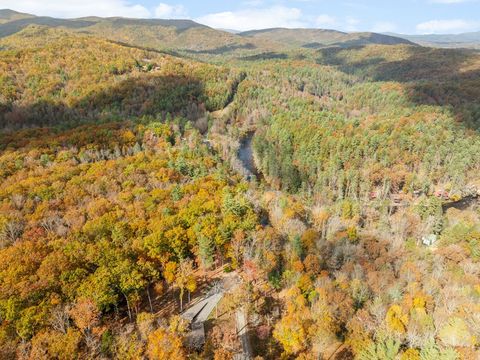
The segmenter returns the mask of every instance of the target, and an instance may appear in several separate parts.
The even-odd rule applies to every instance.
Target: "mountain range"
[[[343,47],[349,47],[373,44],[393,45],[400,44],[416,44],[424,46],[447,48],[480,48],[480,32],[457,34],[431,35],[411,35],[391,33],[384,34],[369,32],[343,32],[334,30],[318,29],[298,29],[276,28],[249,31],[243,32],[227,29],[214,29],[187,19],[181,20],[147,19],[132,19],[116,17],[107,18],[91,17],[72,19],[61,19],[22,13],[3,8],[0,12],[0,38],[14,34],[31,25],[38,25],[65,28],[83,33],[102,36],[118,42],[122,42],[155,49],[184,51],[198,54],[221,55],[240,52],[244,55],[266,51],[285,51],[297,47],[315,49],[334,46]]]
[[[73,19],[63,19],[25,14],[9,10],[0,10],[0,38],[14,34],[31,25],[37,25],[69,29],[78,32],[106,37],[114,41],[162,50],[169,50],[183,51],[200,54],[221,54],[242,51],[247,55],[251,52],[274,51],[284,51],[294,48],[319,48],[332,46],[347,47],[374,44],[413,44],[408,40],[393,36],[374,33],[348,33],[332,30],[308,29],[289,29],[279,28],[251,31],[239,33],[232,30],[224,30],[214,29],[190,20],[132,19],[115,17],[109,18],[92,17]]]

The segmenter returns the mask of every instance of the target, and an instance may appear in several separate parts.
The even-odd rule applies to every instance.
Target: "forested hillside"
[[[182,283],[191,293],[196,287],[191,258],[206,268],[212,267],[214,259],[231,259],[231,237],[247,234],[257,226],[257,216],[245,195],[246,188],[203,143],[199,132],[193,125],[204,126],[194,116],[203,117],[206,109],[214,110],[225,105],[237,73],[203,64],[188,63],[179,59],[47,29],[31,28],[3,43],[9,50],[2,50],[2,94],[10,94],[3,97],[0,172],[1,179],[0,242],[1,263],[0,278],[1,359],[16,356],[34,359],[109,356],[128,358],[154,352],[155,343],[169,337],[177,337],[176,332],[152,335],[147,349],[145,343],[148,331],[141,337],[107,319],[120,312],[143,327],[153,325],[154,318],[140,313],[147,298],[164,293],[166,284]],[[35,125],[45,127],[20,130]]]
[[[0,26],[0,37],[13,35],[32,25],[66,29],[86,34],[100,35],[105,38],[139,46],[160,49],[179,49],[202,50],[214,48],[219,44],[227,45],[245,45],[245,41],[229,33],[215,30],[189,20],[134,19],[116,18],[103,18],[93,17],[77,19],[59,19],[47,17],[35,17],[13,12],[5,12],[5,16],[1,16],[2,22]]]
[[[248,117],[249,110],[266,114],[260,121],[265,123],[257,132],[255,144],[259,166],[281,189],[318,194],[322,197],[341,198],[345,196],[360,199],[366,198],[373,190],[380,190],[383,197],[393,192],[406,193],[426,192],[434,187],[448,184],[453,191],[459,191],[478,179],[479,167],[478,148],[479,106],[480,58],[474,53],[424,49],[413,47],[391,47],[371,46],[357,49],[328,49],[318,52],[317,65],[306,62],[270,62],[255,66],[249,81],[242,84],[238,96],[238,111]]]
[[[293,29],[275,28],[271,29],[257,30],[240,33],[243,37],[266,40],[284,44],[291,47],[318,48],[332,46],[348,47],[372,44],[388,44],[392,45],[399,44],[406,44],[415,45],[407,40],[392,36],[372,33],[357,33],[359,32],[347,33],[333,30],[307,29]]]
[[[104,40],[71,34],[60,30],[32,26],[13,36],[0,41],[4,49],[0,63],[1,74],[0,81],[1,96],[0,103],[3,126],[19,127],[30,124],[43,125],[53,125],[91,121],[108,121],[143,115],[169,114],[182,115],[195,121],[207,110],[211,111],[223,108],[231,96],[232,89],[241,76],[237,71],[198,63],[187,62],[161,53],[127,47]],[[67,46],[70,52],[65,52]]]
[[[433,49],[382,38],[380,44],[356,38],[308,46],[277,33],[286,47],[265,48],[248,43],[261,33],[237,35],[214,33],[237,45],[206,53],[201,42],[216,30],[179,21],[174,36],[154,34],[161,25],[132,30],[130,20],[75,19],[93,23],[88,34],[64,25],[45,23],[26,26],[0,39],[0,332],[0,359],[232,359],[238,355],[257,359],[468,360],[480,357],[480,55],[474,51]],[[219,298],[199,325],[196,318],[207,305],[189,318],[189,312],[210,297]],[[176,52],[160,50],[183,47],[184,41],[201,44],[196,50]],[[1,12],[6,24],[28,18]],[[120,23],[118,32],[111,32],[111,22]],[[191,340],[196,336],[203,340],[199,347]]]

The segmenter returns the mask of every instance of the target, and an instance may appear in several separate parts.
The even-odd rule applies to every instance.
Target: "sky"
[[[275,27],[300,28],[319,28],[354,31],[394,32],[408,34],[429,34],[460,33],[480,30],[480,0],[371,0],[367,1],[343,0],[222,0],[218,1],[208,0],[122,0],[0,0],[0,8],[6,8],[38,15],[65,18],[72,18],[88,16],[119,16],[137,18],[181,18],[190,19],[215,28],[237,30],[241,31]]]

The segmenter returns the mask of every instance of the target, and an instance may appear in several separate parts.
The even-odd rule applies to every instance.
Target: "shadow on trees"
[[[113,44],[132,49],[134,49],[138,50],[138,49],[146,51],[164,55],[168,55],[180,57],[180,55],[179,54],[172,51],[166,50],[160,50],[150,47],[141,46],[135,45],[121,41],[110,39],[104,39],[107,41]],[[87,31],[81,31],[79,33],[91,34]]]
[[[279,60],[283,60],[288,58],[288,55],[283,53],[271,52],[264,52],[264,53],[248,56],[243,57],[239,58],[239,60],[248,61],[252,61],[270,60],[274,60],[278,59]]]
[[[328,47],[324,44],[319,42],[310,42],[312,43],[307,43],[303,45],[302,44],[302,48],[309,49],[317,49],[315,50],[326,48]]]
[[[363,80],[370,81],[393,81],[406,84],[408,97],[413,105],[427,105],[444,106],[452,109],[458,120],[465,126],[472,129],[480,130],[480,57],[477,51],[470,50],[425,48],[427,47],[404,47],[405,53],[400,60],[390,60],[387,55],[372,55],[368,57],[359,54],[365,47],[359,46],[351,49],[333,48],[319,50],[318,63],[336,66],[342,72],[358,76]],[[381,52],[373,52],[377,54]]]
[[[34,18],[21,19],[2,24],[0,26],[0,38],[8,36],[16,33],[22,30],[31,25],[40,25],[52,27],[65,27],[73,29],[79,29],[88,27],[94,25],[97,21],[88,20],[84,19],[72,20],[62,19],[58,19],[47,17],[36,17]]]
[[[256,49],[255,45],[251,43],[248,43],[244,44],[235,44],[227,45],[219,47],[213,49],[199,50],[184,50],[186,53],[191,54],[214,55],[223,55],[227,53],[234,52],[238,50],[251,50]]]
[[[67,128],[86,123],[98,122],[119,121],[147,115],[164,118],[169,114],[173,116],[181,116],[191,120],[197,120],[205,111],[204,103],[207,99],[205,93],[203,84],[200,80],[184,76],[153,76],[146,74],[140,77],[128,79],[108,88],[97,91],[68,105],[63,101],[58,101],[42,99],[27,105],[1,105],[0,110],[0,121],[2,129],[11,130],[32,127],[47,127],[56,126]]]
[[[301,47],[308,49],[329,49],[334,48],[347,49],[356,48],[369,45],[375,44],[382,45],[397,45],[402,44],[415,46],[417,45],[407,40],[385,35],[377,34],[372,33],[372,34],[367,35],[354,39],[327,44],[318,42],[314,42],[305,44]]]

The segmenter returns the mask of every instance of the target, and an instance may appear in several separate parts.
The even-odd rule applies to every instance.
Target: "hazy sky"
[[[219,1],[207,0],[179,0],[162,2],[155,0],[0,0],[0,8],[8,8],[33,14],[67,18],[93,15],[102,16],[120,16],[146,18],[188,18],[216,28],[243,30],[277,27],[305,27],[330,28],[348,31],[357,31],[396,32],[415,34],[430,33],[456,33],[480,30],[480,0],[411,0],[397,1],[379,0],[361,1],[293,0],[289,1],[275,0],[247,0],[243,1],[223,0]]]

